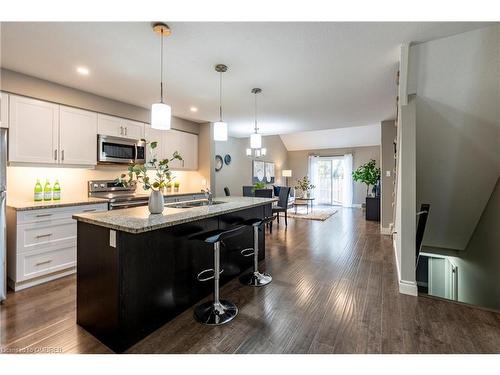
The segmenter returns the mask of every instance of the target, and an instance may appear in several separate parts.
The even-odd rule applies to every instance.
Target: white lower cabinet
[[[56,208],[19,211],[9,208],[7,214],[8,245],[7,268],[9,286],[16,291],[74,273],[76,264],[77,226],[76,221],[72,219],[72,215],[77,213],[107,210],[107,202],[102,204],[82,205]]]

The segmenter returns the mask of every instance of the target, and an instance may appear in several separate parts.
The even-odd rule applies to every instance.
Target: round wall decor
[[[224,164],[222,157],[220,155],[216,155],[215,158],[215,171],[217,172],[221,170]]]
[[[232,160],[230,155],[228,154],[227,153],[224,157],[224,161],[226,165],[230,165],[231,161]]]

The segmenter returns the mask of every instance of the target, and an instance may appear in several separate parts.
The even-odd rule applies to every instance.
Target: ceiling
[[[381,141],[381,129],[379,124],[363,126],[343,128],[301,132],[285,134],[280,136],[285,146],[288,151],[309,150],[333,148],[359,147],[380,145]]]
[[[173,34],[165,40],[166,70],[166,101],[171,104],[174,115],[201,122],[218,120],[218,75],[214,70],[214,64],[225,63],[230,67],[224,78],[224,116],[229,125],[230,136],[247,136],[252,132],[254,115],[252,87],[260,87],[264,91],[259,96],[259,128],[265,134],[282,134],[313,130],[369,125],[395,117],[396,77],[398,59],[398,46],[405,41],[422,42],[482,27],[488,24],[443,22],[369,23],[225,23],[170,23]],[[159,96],[159,37],[151,31],[150,23],[77,23],[1,23],[1,64],[6,68],[118,100],[148,108]],[[90,69],[90,76],[79,76],[75,70],[80,64]],[[190,111],[191,105],[198,108],[196,114]]]

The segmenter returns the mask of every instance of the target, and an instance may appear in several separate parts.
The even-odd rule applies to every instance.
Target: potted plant
[[[367,190],[366,195],[369,196],[369,187],[371,186],[375,187],[380,179],[380,168],[376,168],[376,162],[373,158],[370,161],[360,166],[354,171],[352,173],[353,180],[357,182],[361,182],[367,184]]]
[[[303,178],[298,180],[295,189],[301,190],[302,192],[302,197],[305,198],[309,198],[310,196],[311,190],[315,188],[315,185],[311,184],[310,180],[309,180],[308,176],[304,176]]]
[[[265,189],[267,185],[263,182],[256,182],[255,184],[254,182],[253,188],[253,192],[255,192],[255,190]]]
[[[370,161],[362,165],[355,170],[352,174],[353,180],[357,182],[361,182],[366,184],[367,188],[366,195],[366,205],[365,203],[366,210],[365,214],[366,216],[366,220],[380,221],[380,199],[376,195],[375,189],[380,179],[380,168],[376,168],[376,161],[372,159]],[[370,186],[373,186],[373,196],[370,196],[369,191]]]
[[[164,206],[164,200],[162,191],[173,179],[171,171],[169,167],[169,162],[176,160],[182,160],[180,154],[176,151],[172,154],[172,158],[159,160],[157,159],[154,151],[159,143],[157,142],[147,142],[150,149],[151,160],[145,164],[135,164],[128,167],[128,174],[122,174],[118,180],[126,186],[137,182],[142,184],[144,190],[152,190],[149,199],[148,205],[149,211],[153,214],[159,214],[163,212]],[[154,170],[154,179],[150,178],[147,173],[148,167]]]
[[[172,184],[171,182],[167,182],[166,187],[166,193],[172,193]]]
[[[174,192],[177,193],[179,192],[180,184],[177,180],[175,183],[174,181]]]

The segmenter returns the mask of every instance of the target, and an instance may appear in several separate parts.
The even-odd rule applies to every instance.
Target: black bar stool
[[[268,284],[272,281],[272,277],[267,273],[260,273],[258,269],[258,251],[259,231],[262,225],[272,222],[276,218],[273,216],[262,219],[260,218],[255,218],[244,221],[242,224],[246,226],[252,226],[254,230],[254,248],[248,248],[241,251],[242,256],[254,256],[254,264],[253,273],[246,274],[241,276],[239,280],[243,284],[251,286],[258,287],[263,286]]]
[[[244,230],[245,226],[240,226],[230,229],[220,229],[199,233],[190,238],[201,240],[207,243],[213,244],[214,254],[214,264],[213,269],[202,270],[197,277],[199,281],[203,281],[214,280],[214,288],[213,301],[203,303],[195,307],[194,314],[196,320],[202,324],[211,325],[220,325],[228,322],[234,318],[238,312],[236,305],[229,301],[219,299],[219,282],[220,274],[224,271],[220,269],[220,242],[223,240],[239,234]],[[213,272],[213,275],[206,277],[201,277],[208,272]]]

